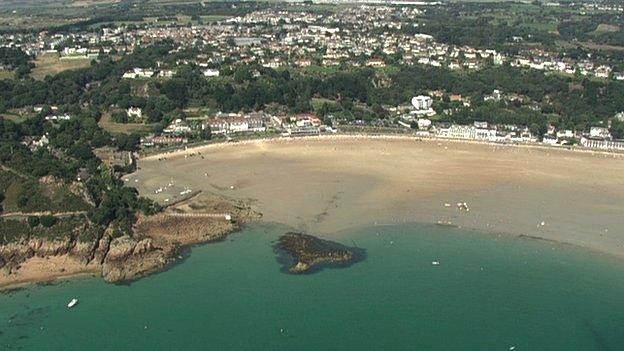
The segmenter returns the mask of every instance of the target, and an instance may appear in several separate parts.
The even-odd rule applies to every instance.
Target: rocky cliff
[[[130,281],[161,270],[175,261],[181,248],[185,246],[203,243],[222,239],[239,228],[237,224],[220,218],[183,218],[162,214],[154,216],[139,218],[133,236],[114,237],[108,230],[98,239],[91,242],[82,242],[73,235],[69,235],[61,240],[52,240],[40,238],[32,238],[0,246],[0,286],[25,281],[22,267],[39,258],[46,259],[57,257],[64,257],[77,264],[70,267],[61,267],[60,271],[69,275],[74,271],[85,272],[83,271],[95,272],[100,275],[108,282],[119,282]],[[62,274],[50,272],[51,278]],[[45,275],[43,271],[34,276]],[[37,269],[45,269],[45,265]]]

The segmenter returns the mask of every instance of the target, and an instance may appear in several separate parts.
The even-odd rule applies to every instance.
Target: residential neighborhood
[[[343,65],[383,68],[388,64],[382,56],[402,64],[444,67],[453,70],[477,70],[490,65],[508,64],[512,66],[571,75],[589,76],[601,79],[624,80],[624,73],[589,57],[575,59],[556,51],[547,51],[541,48],[523,50],[512,55],[495,49],[452,45],[438,41],[432,36],[417,31],[426,25],[422,15],[427,11],[444,4],[431,3],[424,6],[399,7],[362,4],[330,15],[299,10],[273,9],[258,11],[208,24],[178,25],[165,27],[147,24],[139,27],[124,25],[106,27],[96,30],[68,34],[60,33],[13,34],[0,36],[0,46],[20,48],[32,56],[56,53],[64,59],[96,59],[101,54],[123,54],[164,39],[173,40],[177,46],[176,51],[192,48],[201,50],[194,60],[178,61],[178,65],[195,64],[205,68],[205,77],[219,77],[218,67],[224,64],[245,64],[256,63],[272,68],[287,66],[307,67],[313,64],[327,67]],[[122,74],[124,79],[168,78],[175,74],[175,65],[167,67],[136,67]],[[517,36],[516,41],[529,40]]]

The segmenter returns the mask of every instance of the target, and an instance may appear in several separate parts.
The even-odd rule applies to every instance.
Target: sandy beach
[[[31,258],[22,264],[19,270],[9,276],[6,272],[0,272],[0,290],[33,283],[47,282],[51,283],[55,281],[85,275],[95,275],[99,274],[98,268],[93,265],[87,265],[67,255],[61,255],[57,256],[37,257]]]
[[[139,161],[140,170],[126,177],[127,184],[138,188],[141,194],[165,204],[183,197],[180,192],[201,190],[198,201],[206,194],[218,194],[244,201],[263,214],[263,220],[283,223],[311,234],[335,237],[348,228],[369,225],[383,225],[408,222],[442,223],[496,233],[523,235],[572,244],[598,251],[624,257],[624,215],[624,156],[616,154],[521,146],[509,146],[434,140],[418,140],[402,137],[340,137],[262,140],[212,145],[144,158]],[[459,209],[456,204],[465,202],[470,210]]]

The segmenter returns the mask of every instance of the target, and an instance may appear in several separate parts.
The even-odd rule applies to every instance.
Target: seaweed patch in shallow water
[[[9,288],[1,290],[0,289],[0,294],[7,295],[11,295],[14,293],[22,291],[27,289],[24,287],[15,287],[13,288]]]

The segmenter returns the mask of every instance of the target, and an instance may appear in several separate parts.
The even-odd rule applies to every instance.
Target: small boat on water
[[[67,304],[68,309],[73,307],[78,303],[78,299],[74,298]]]
[[[432,261],[432,265],[436,266],[440,265],[440,262],[438,261]]]

